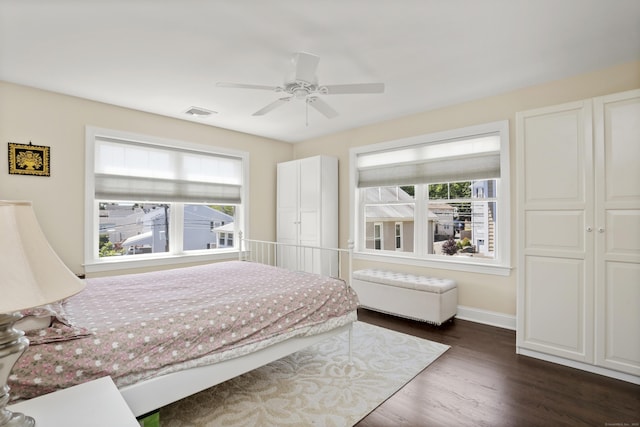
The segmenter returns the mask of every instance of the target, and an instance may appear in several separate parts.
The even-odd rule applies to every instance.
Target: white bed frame
[[[121,388],[120,392],[136,417],[140,417],[171,403],[250,371],[344,332],[349,332],[349,363],[351,359],[352,323],[317,335],[294,337],[249,354],[213,364],[170,373]],[[243,239],[240,234],[240,260],[273,265],[278,265],[278,254],[283,246],[294,246],[273,242]],[[352,266],[352,244],[349,249],[333,249],[304,246],[296,246],[304,255],[317,251],[331,251],[337,253],[337,265],[331,267],[331,276],[341,278],[350,284]],[[345,260],[349,264],[342,271]]]

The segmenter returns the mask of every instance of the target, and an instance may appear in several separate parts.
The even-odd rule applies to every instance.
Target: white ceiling
[[[640,0],[189,0],[0,0],[0,80],[17,83],[131,108],[291,142],[296,142],[372,123],[382,121],[640,59]],[[290,57],[300,50],[321,56],[317,74],[321,85],[383,81],[387,87],[384,94],[328,95],[322,96],[340,115],[330,120],[300,101],[290,102],[260,118],[251,114],[282,96],[276,92],[216,87],[218,81],[281,86],[291,68]],[[193,105],[219,113],[199,120],[183,113]]]

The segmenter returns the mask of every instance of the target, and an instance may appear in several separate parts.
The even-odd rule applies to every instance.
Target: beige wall
[[[293,151],[291,144],[185,121],[142,112],[12,84],[0,81],[0,139],[5,145],[0,147],[7,156],[7,142],[51,146],[51,177],[9,175],[7,158],[0,162],[0,199],[31,200],[42,228],[53,247],[68,267],[76,273],[83,273],[84,199],[85,125],[246,151],[250,153],[250,234],[255,239],[275,240],[276,163],[292,159]]]
[[[409,116],[295,144],[294,150],[295,158],[302,158],[320,153],[339,157],[340,246],[345,247],[350,237],[349,222],[349,149],[353,147],[508,119],[510,127],[511,181],[511,207],[512,217],[511,230],[512,242],[511,259],[513,270],[508,277],[406,266],[388,265],[388,268],[452,278],[458,281],[459,289],[459,305],[511,315],[516,313],[516,244],[515,237],[516,223],[515,192],[518,175],[515,165],[515,114],[519,111],[584,99],[632,89],[640,88],[640,62],[633,62],[595,72],[474,101]],[[356,261],[355,269],[368,265],[363,261]],[[386,267],[377,262],[377,267],[382,268]]]
[[[84,146],[86,125],[249,151],[251,156],[250,203],[250,231],[253,238],[269,240],[275,239],[276,162],[320,154],[332,155],[339,158],[340,246],[346,247],[349,236],[349,148],[369,144],[507,119],[510,123],[511,144],[512,234],[512,264],[514,269],[508,277],[406,266],[405,271],[455,278],[459,284],[459,305],[514,315],[516,304],[515,188],[518,172],[515,168],[515,112],[612,93],[640,87],[640,62],[634,62],[571,78],[475,101],[426,112],[292,145],[285,143],[212,127],[11,84],[0,82],[0,135],[2,142],[32,143],[51,147],[51,177],[8,175],[7,161],[0,161],[0,199],[31,199],[46,236],[65,263],[76,273],[82,273],[84,220]],[[364,265],[360,260],[356,267]]]

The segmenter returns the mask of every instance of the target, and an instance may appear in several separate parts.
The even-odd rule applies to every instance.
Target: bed
[[[240,260],[144,273],[89,279],[84,291],[62,302],[28,313],[29,317],[53,316],[51,326],[28,331],[27,335],[32,344],[16,364],[9,379],[13,403],[108,375],[112,378],[135,415],[141,416],[180,399],[271,362],[336,334],[348,331],[357,317],[357,296],[343,278],[350,274],[350,250],[332,249],[338,264],[331,274],[321,275],[304,271],[291,271],[278,267],[280,244],[243,239]],[[296,248],[302,256],[319,248]],[[342,272],[342,259],[347,256],[349,264],[346,274]]]

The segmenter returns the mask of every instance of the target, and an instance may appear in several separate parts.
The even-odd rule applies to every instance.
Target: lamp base
[[[11,418],[7,421],[9,422],[2,424],[2,427],[32,427],[36,426],[34,418],[25,415],[21,413],[11,412],[9,410]]]
[[[14,323],[23,316],[18,313],[14,314],[0,314],[0,427],[31,427],[35,426],[35,420],[31,417],[26,416],[20,413],[14,413],[5,408],[9,400],[9,389],[7,382],[11,370],[16,362],[28,347],[29,343],[23,332],[13,328]]]

